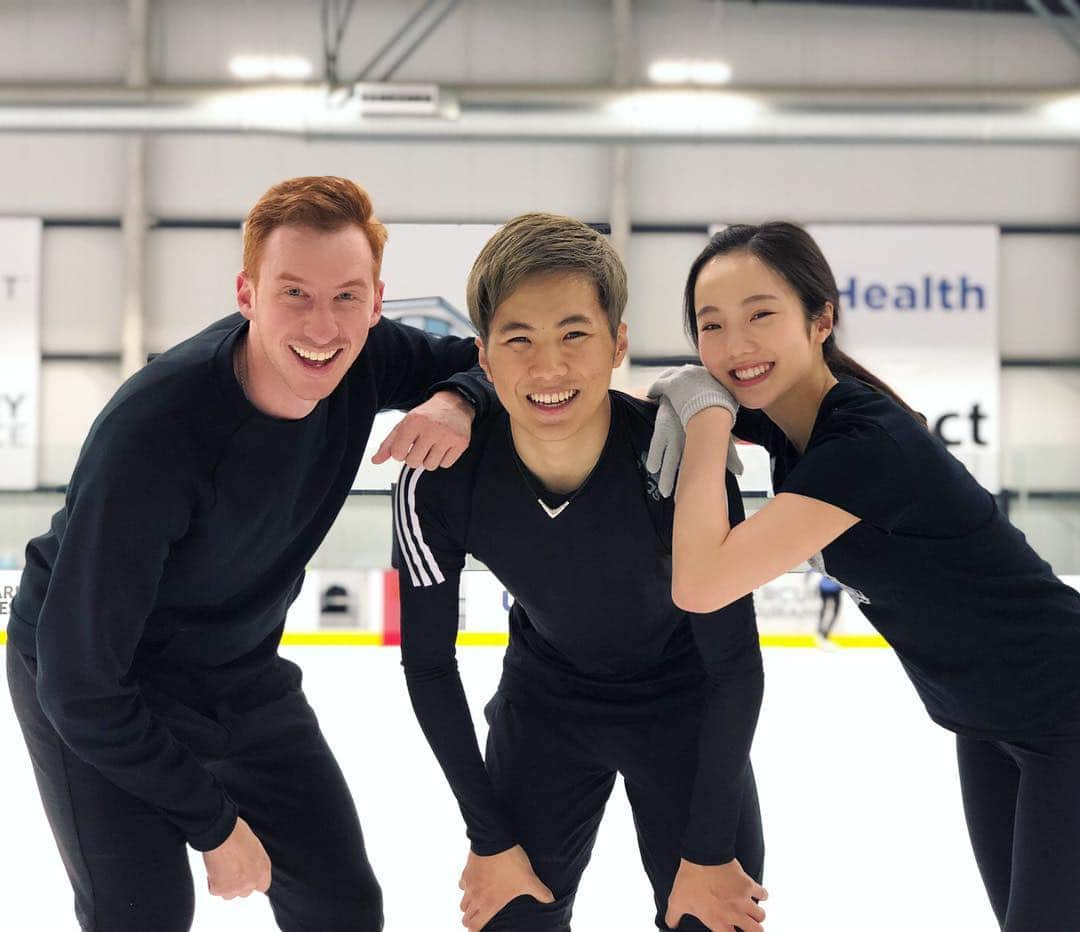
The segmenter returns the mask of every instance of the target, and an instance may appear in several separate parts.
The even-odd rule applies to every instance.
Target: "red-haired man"
[[[437,338],[381,319],[380,265],[386,234],[362,188],[343,178],[295,178],[272,187],[249,213],[244,234],[244,268],[235,282],[239,310],[163,354],[125,383],[94,422],[51,530],[30,542],[20,590],[12,607],[7,662],[10,688],[52,828],[74,890],[77,917],[84,930],[182,932],[193,923],[193,889],[186,845],[203,852],[211,892],[226,898],[266,892],[281,930],[381,930],[381,892],[366,857],[359,822],[346,784],[300,687],[300,669],[277,653],[287,609],[300,589],[304,568],[346,500],[378,409],[416,405],[441,382],[483,405],[461,372],[477,362],[472,340]],[[467,443],[474,411],[454,390],[440,393],[406,419],[377,454],[432,468],[453,462]]]

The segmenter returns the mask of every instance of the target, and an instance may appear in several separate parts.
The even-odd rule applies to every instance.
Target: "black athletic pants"
[[[556,902],[543,905],[528,895],[514,899],[487,924],[485,932],[568,932],[578,884],[590,857],[604,809],[618,772],[622,773],[636,828],[641,858],[654,892],[656,928],[665,929],[667,902],[680,861],[681,840],[686,827],[697,764],[700,717],[695,708],[642,721],[615,723],[586,722],[576,717],[522,709],[498,693],[484,710],[490,727],[485,762],[496,791],[539,878],[552,890]],[[752,772],[748,771],[736,844],[736,856],[745,871],[760,882],[763,874],[764,846],[757,795]],[[679,924],[678,930],[706,930],[705,925],[689,917]]]
[[[957,745],[964,809],[976,859],[994,911],[1004,932],[1074,932],[1080,928],[1080,739],[1044,739],[1015,743],[958,736]]]
[[[268,895],[279,928],[288,932],[376,932],[382,928],[381,891],[366,857],[360,826],[347,785],[299,686],[299,669],[279,657],[267,678],[274,688],[221,703],[212,715],[203,715],[178,703],[158,714],[219,778],[270,856],[273,880]],[[70,751],[42,713],[35,691],[36,662],[7,646],[7,674],[16,714],[28,746],[42,800],[74,892],[77,918],[84,932],[187,932],[193,921],[194,893],[186,843],[177,828],[153,807],[118,788]]]

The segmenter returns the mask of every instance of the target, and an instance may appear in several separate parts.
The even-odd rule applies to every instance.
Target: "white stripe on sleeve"
[[[416,543],[423,556],[431,575],[434,579],[434,584],[440,584],[445,582],[445,578],[427,543],[424,538],[422,528],[415,507],[415,493],[418,482],[423,470],[418,468],[413,474],[407,488],[408,506],[408,511],[413,523],[416,534]]]
[[[443,583],[445,578],[424,537],[420,520],[416,511],[415,498],[416,485],[423,470],[406,467],[402,472],[395,494],[394,519],[400,546],[413,586],[427,587]]]

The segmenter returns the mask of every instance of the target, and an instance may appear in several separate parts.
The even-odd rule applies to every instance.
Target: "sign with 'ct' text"
[[[0,218],[0,366],[0,489],[32,489],[38,485],[37,457],[40,368],[39,326],[40,302],[41,221],[36,218]]]
[[[809,227],[834,272],[840,292],[839,347],[888,384],[912,407],[926,416],[930,428],[985,488],[1000,492],[999,435],[1000,405],[999,398],[1000,366],[997,299],[999,231],[995,226],[822,224]]]

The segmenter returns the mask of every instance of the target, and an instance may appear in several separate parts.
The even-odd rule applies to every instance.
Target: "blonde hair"
[[[515,218],[503,226],[484,246],[471,269],[467,286],[467,300],[470,319],[482,339],[486,340],[495,311],[527,278],[557,273],[578,274],[588,279],[595,286],[598,300],[607,317],[610,331],[615,337],[627,302],[627,285],[625,268],[617,253],[605,236],[576,219],[547,213],[528,213]]]

